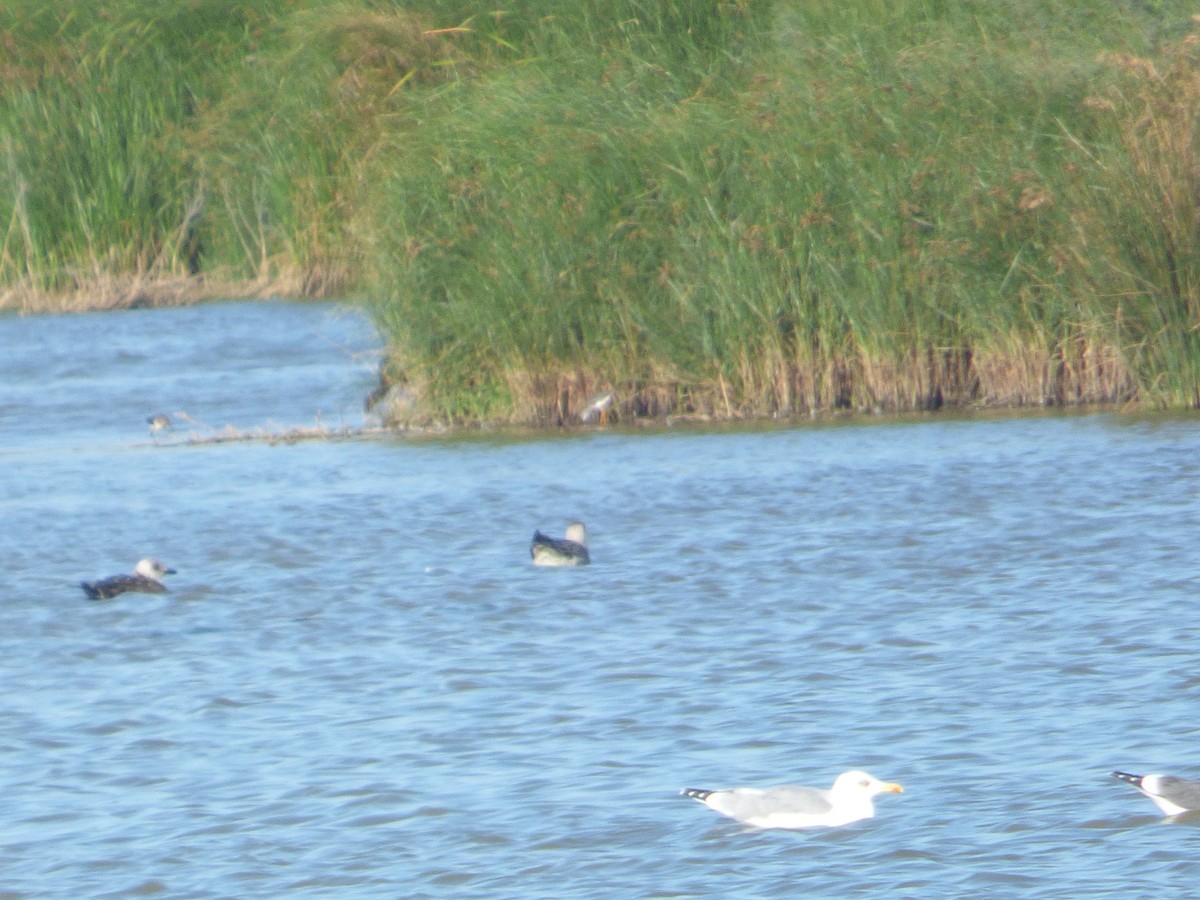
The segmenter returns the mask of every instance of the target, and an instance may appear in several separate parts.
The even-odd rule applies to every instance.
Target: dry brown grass
[[[1137,384],[1118,347],[1081,336],[1064,347],[1047,346],[1027,338],[1011,336],[986,349],[970,350],[926,347],[899,361],[862,352],[814,365],[803,365],[775,358],[769,367],[746,360],[736,387],[720,376],[705,380],[672,378],[665,366],[646,380],[617,384],[613,419],[627,423],[642,419],[682,421],[726,421],[806,417],[839,411],[899,413],[945,409],[1096,406],[1128,403],[1138,398]],[[575,370],[551,374],[511,371],[506,382],[514,398],[513,415],[506,424],[566,426],[579,423],[579,413],[590,396],[611,385],[607,378],[597,373]]]
[[[286,298],[296,299],[329,296],[328,283],[319,273],[284,272],[248,280],[219,274],[184,275],[139,273],[115,274],[98,269],[73,275],[70,286],[62,290],[48,291],[30,284],[16,284],[0,290],[0,312],[15,312],[19,314],[76,313],[101,310],[184,306],[210,300]],[[341,282],[335,279],[333,285],[340,288]]]

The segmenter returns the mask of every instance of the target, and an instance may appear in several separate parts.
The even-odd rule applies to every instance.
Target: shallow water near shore
[[[671,897],[848,896],[1168,896],[1194,890],[1196,821],[1170,822],[1110,770],[1200,775],[1196,535],[1200,532],[1200,417],[1111,415],[865,422],[725,433],[585,431],[563,439],[358,440],[189,444],[214,430],[363,425],[362,398],[373,386],[379,343],[365,319],[331,305],[262,303],[0,320],[0,556],[7,562],[0,616],[0,896]],[[824,786],[853,766],[906,787],[877,801],[877,817],[832,831],[751,831],[677,795],[680,789],[797,782]],[[169,594],[87,601],[77,582],[128,570],[145,554],[176,567]],[[558,535],[573,517],[587,522],[594,565],[561,571],[531,568],[527,543],[535,527]],[[172,432],[150,436],[146,415],[184,412]]]

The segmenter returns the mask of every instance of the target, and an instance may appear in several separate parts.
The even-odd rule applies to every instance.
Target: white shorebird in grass
[[[168,590],[161,580],[164,575],[175,574],[175,570],[167,567],[156,559],[145,558],[139,561],[132,574],[118,575],[93,582],[81,582],[81,586],[89,598],[95,600],[108,599],[127,592],[156,593],[164,593]]]
[[[606,424],[609,409],[613,406],[615,392],[610,390],[595,395],[588,400],[580,414],[580,420],[584,423],[589,423],[598,419],[600,424]]]
[[[684,789],[681,794],[700,802],[717,812],[753,827],[792,829],[839,826],[875,816],[873,797],[880,793],[903,793],[903,788],[899,784],[883,782],[864,772],[855,770],[841,774],[829,790],[790,785],[768,788],[738,788],[726,790]]]
[[[590,559],[587,547],[586,527],[578,521],[568,525],[564,539],[554,539],[535,530],[530,549],[533,565],[562,567],[588,564]]]
[[[1189,812],[1200,811],[1200,781],[1193,781],[1169,775],[1158,774],[1136,775],[1114,770],[1113,776],[1132,785],[1149,798],[1168,816],[1178,815]]]

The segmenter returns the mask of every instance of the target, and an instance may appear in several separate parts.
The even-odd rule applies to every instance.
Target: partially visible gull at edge
[[[1200,810],[1200,781],[1193,781],[1170,775],[1157,774],[1137,775],[1114,770],[1111,775],[1130,784],[1153,801],[1166,815],[1171,816]]]
[[[903,793],[903,788],[898,784],[881,781],[862,771],[854,770],[841,774],[829,790],[789,785],[762,789],[745,787],[726,790],[685,789],[682,794],[700,802],[717,812],[753,827],[790,829],[839,826],[875,816],[873,797],[880,793]]]

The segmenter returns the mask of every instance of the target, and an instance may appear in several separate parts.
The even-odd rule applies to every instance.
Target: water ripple
[[[0,896],[369,896],[744,897],[889,893],[911,896],[1164,896],[1191,890],[1190,822],[1164,822],[1147,800],[1107,776],[1113,768],[1190,771],[1197,695],[1193,538],[1199,524],[1200,429],[1194,416],[1129,418],[1110,415],[896,422],[702,434],[598,434],[565,440],[382,441],[291,445],[153,446],[143,431],[148,410],[189,406],[217,423],[308,422],[319,411],[352,417],[370,384],[373,338],[360,321],[317,306],[232,304],[197,310],[0,321],[0,383],[11,386],[0,437],[0,549],[8,564],[0,636],[4,700]],[[851,765],[906,784],[906,794],[879,801],[877,818],[829,832],[753,832],[677,796],[680,787],[827,781]],[[151,550],[178,569],[170,594],[87,602],[76,582],[123,569]],[[533,528],[559,532],[573,517],[587,521],[595,564],[575,571],[534,571],[526,556]],[[106,334],[112,357],[80,363],[73,343],[81,328]]]

